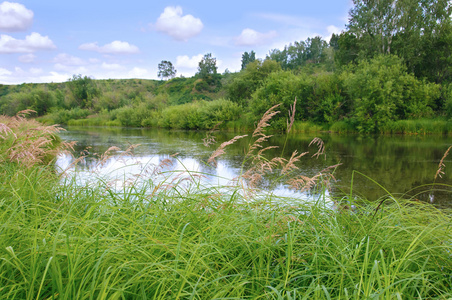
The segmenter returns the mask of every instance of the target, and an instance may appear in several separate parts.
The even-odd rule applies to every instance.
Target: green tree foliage
[[[212,57],[212,53],[206,53],[198,65],[198,71],[197,75],[202,78],[206,78],[213,75],[216,75],[217,73],[216,58]]]
[[[274,117],[274,126],[280,129],[284,129],[288,118],[288,111],[290,107],[294,102],[297,97],[296,120],[308,120],[320,123],[331,123],[341,118],[346,112],[347,107],[345,95],[342,93],[341,82],[337,75],[329,73],[323,73],[312,76],[305,74],[296,75],[290,71],[281,71],[270,74],[253,95],[249,106],[257,120],[270,106],[281,104],[278,109],[282,112]]]
[[[56,106],[56,100],[54,92],[48,91],[41,87],[33,89],[29,91],[25,91],[17,93],[11,93],[7,95],[0,98],[0,109],[3,114],[12,116],[16,114],[20,111],[27,109],[31,109],[36,111],[37,115],[41,116],[49,112],[51,108]]]
[[[256,60],[255,53],[254,51],[249,52],[251,53],[245,52],[242,55],[241,67],[241,71],[242,69],[243,71],[250,62],[254,62]]]
[[[324,61],[325,61],[325,50],[328,46],[328,43],[319,36],[317,36],[313,38],[308,38],[305,43],[306,47],[306,60],[309,62],[313,63],[318,64]]]
[[[67,85],[71,93],[72,99],[70,106],[73,107],[87,108],[91,108],[93,104],[92,99],[100,95],[100,91],[97,86],[94,80],[87,76],[82,77],[79,73],[79,75],[73,75],[72,79],[68,80]]]
[[[198,69],[197,77],[198,77],[203,81],[196,83],[195,89],[199,92],[204,92],[202,91],[211,92],[217,92],[221,87],[221,75],[217,73],[216,58],[212,57],[212,53],[209,53],[204,55],[203,59],[199,62]]]
[[[400,58],[390,55],[381,55],[369,61],[362,60],[356,67],[352,67],[348,70],[342,73],[342,77],[346,91],[350,98],[352,103],[351,108],[352,117],[356,124],[358,130],[363,133],[370,133],[377,132],[388,122],[401,119],[416,118],[430,115],[436,99],[439,97],[439,86],[421,81],[415,78],[414,75],[408,73],[405,66]]]
[[[170,61],[162,60],[158,65],[158,77],[162,79],[162,80],[166,79],[170,79],[175,77],[177,72],[173,65]]]
[[[359,55],[359,48],[358,41],[357,37],[353,34],[349,32],[342,32],[338,37],[337,41],[333,44],[336,49],[334,55],[335,63],[340,66],[345,66],[350,63],[358,61]]]
[[[425,0],[421,1],[405,0],[353,0],[354,6],[350,13],[348,32],[340,37],[348,39],[342,43],[342,51],[351,52],[347,55],[343,53],[345,59],[341,61],[346,62],[350,60],[350,54],[354,52],[354,48],[358,48],[359,57],[367,59],[380,54],[394,54],[404,59],[409,71],[414,73],[419,77],[426,77],[432,81],[441,82],[445,80],[450,80],[451,68],[450,54],[452,49],[451,22],[452,4],[447,0]]]
[[[273,72],[281,70],[280,64],[275,61],[268,59],[263,61],[259,60],[249,63],[245,69],[243,70],[235,77],[232,80],[226,88],[227,92],[227,95],[230,100],[239,104],[242,106],[246,106],[248,99],[250,99],[252,94],[259,86],[267,76]]]
[[[328,47],[328,43],[318,36],[313,38],[309,38],[305,41],[297,42],[285,46],[283,50],[275,49],[271,50],[268,56],[269,59],[279,62],[283,70],[293,70],[298,69],[305,65],[310,63],[316,64],[323,63],[327,57],[325,51]]]

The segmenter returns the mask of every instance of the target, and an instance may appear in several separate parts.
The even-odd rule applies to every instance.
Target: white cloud
[[[35,55],[30,53],[31,54],[26,54],[19,57],[18,60],[23,63],[30,63],[34,61],[36,57]]]
[[[33,11],[29,10],[23,5],[18,3],[6,2],[0,3],[0,31],[12,32],[23,31],[30,27],[33,21]]]
[[[98,46],[97,42],[91,43],[86,43],[79,46],[79,50],[93,51],[105,54],[132,54],[139,53],[139,49],[137,46],[129,44],[128,42],[125,42],[117,40],[103,46]]]
[[[88,68],[84,66],[80,66],[66,65],[59,63],[57,63],[54,65],[54,69],[58,71],[61,71],[72,74],[85,74],[89,72]]]
[[[145,69],[137,67],[135,67],[130,71],[128,72],[128,76],[131,78],[141,78],[146,77],[146,76],[148,73],[149,72]]]
[[[58,64],[60,64],[70,66],[80,66],[85,65],[88,63],[86,61],[78,57],[72,56],[68,54],[64,53],[61,53],[56,56],[55,57],[52,62]]]
[[[198,54],[198,55],[190,57],[186,55],[181,56],[177,56],[175,66],[177,67],[175,68],[195,69],[198,67],[199,63],[203,58],[203,56],[202,54]]]
[[[103,69],[110,70],[117,70],[122,68],[122,66],[118,64],[110,64],[103,62],[101,66]]]
[[[48,36],[42,36],[38,33],[34,32],[29,35],[25,37],[25,40],[19,40],[12,37],[8,35],[0,35],[0,53],[31,53],[40,50],[50,50],[56,48],[52,41],[50,40]]]
[[[50,74],[48,75],[40,76],[37,82],[64,82],[68,80],[68,79],[72,77],[73,76],[69,74],[71,73],[60,73],[52,71],[48,73]]]
[[[12,74],[12,72],[6,69],[2,68],[0,68],[0,76],[5,76],[5,75],[7,76]]]
[[[329,42],[329,41],[331,38],[333,34],[340,34],[342,30],[339,28],[333,25],[331,25],[327,27],[327,30],[328,36],[324,39]]]
[[[183,16],[183,12],[180,6],[169,6],[164,9],[164,11],[159,17],[155,25],[156,30],[167,34],[179,41],[186,41],[191,38],[199,34],[202,30],[204,26],[201,20],[191,15],[187,15]]]
[[[253,46],[265,44],[268,41],[276,37],[277,35],[276,31],[270,31],[266,33],[261,33],[249,28],[245,28],[239,36],[235,38],[236,44],[236,45],[243,46]]]
[[[44,71],[40,68],[30,68],[29,72],[34,75],[37,75],[42,73]]]

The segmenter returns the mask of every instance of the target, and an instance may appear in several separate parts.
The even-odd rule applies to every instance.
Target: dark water
[[[266,152],[268,158],[280,155],[284,147],[284,158],[289,158],[292,152],[296,150],[300,152],[310,151],[310,155],[305,155],[299,162],[297,172],[311,176],[329,166],[341,163],[334,173],[336,179],[329,191],[330,195],[339,197],[353,189],[353,194],[372,200],[376,200],[389,193],[398,196],[412,197],[424,201],[429,201],[439,205],[452,206],[452,190],[447,185],[452,183],[452,153],[445,160],[445,174],[440,178],[434,179],[439,163],[445,152],[452,143],[452,138],[444,136],[367,136],[324,134],[313,135],[303,134],[295,134],[288,137],[281,135],[274,135],[265,146],[275,145],[280,147]],[[156,129],[94,128],[69,127],[67,131],[61,134],[64,139],[77,141],[76,152],[80,152],[87,148],[90,154],[77,168],[82,172],[95,168],[97,162],[92,153],[102,153],[113,145],[125,150],[131,144],[141,144],[134,151],[134,159],[156,164],[167,158],[178,161],[176,168],[186,168],[213,175],[212,178],[223,177],[231,179],[240,173],[245,152],[250,142],[250,138],[244,138],[226,148],[226,153],[219,158],[217,169],[204,164],[211,154],[221,143],[235,136],[230,133],[214,133],[217,143],[209,147],[203,145],[202,139],[206,137],[206,132],[188,131],[172,131]],[[321,138],[325,145],[325,154],[317,159],[310,156],[317,151],[316,146],[308,146],[312,139],[317,136]],[[63,169],[74,160],[68,156],[62,156],[57,164]],[[112,172],[108,169],[97,168],[99,172]],[[110,168],[115,168],[115,163],[109,160]],[[177,159],[169,157],[178,152]],[[271,187],[284,190],[284,186]],[[225,184],[220,179],[218,184]]]

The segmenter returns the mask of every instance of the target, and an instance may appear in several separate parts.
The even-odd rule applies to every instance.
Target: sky
[[[348,22],[348,13],[352,6],[352,0],[316,0],[240,1],[236,0],[218,1],[189,0],[169,1],[141,0],[113,1],[79,0],[75,1],[47,0],[0,1],[0,84],[40,83],[45,82],[65,82],[75,74],[98,79],[125,79],[129,78],[158,79],[158,64],[163,60],[171,61],[177,71],[176,76],[193,76],[197,71],[198,63],[206,53],[211,53],[217,60],[218,72],[222,73],[227,69],[231,72],[240,71],[242,53],[254,50],[257,58],[264,59],[271,49],[283,49],[285,45],[311,37],[320,36],[328,41],[332,33],[340,33]]]

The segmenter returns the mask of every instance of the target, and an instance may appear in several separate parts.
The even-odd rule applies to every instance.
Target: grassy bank
[[[100,181],[89,186],[77,186],[74,180],[59,178],[51,167],[39,161],[28,165],[5,158],[0,167],[0,221],[2,233],[0,237],[0,298],[5,299],[340,299],[444,299],[452,296],[452,240],[450,212],[425,203],[389,198],[384,203],[370,203],[362,199],[351,208],[347,194],[332,207],[323,192],[314,202],[271,196],[253,196],[240,185],[228,187],[205,187],[187,173],[189,185],[158,181],[144,173],[133,182],[128,182],[122,189],[114,190],[108,182]],[[215,153],[219,154],[228,144],[224,144]],[[255,137],[265,137],[261,130]]]

